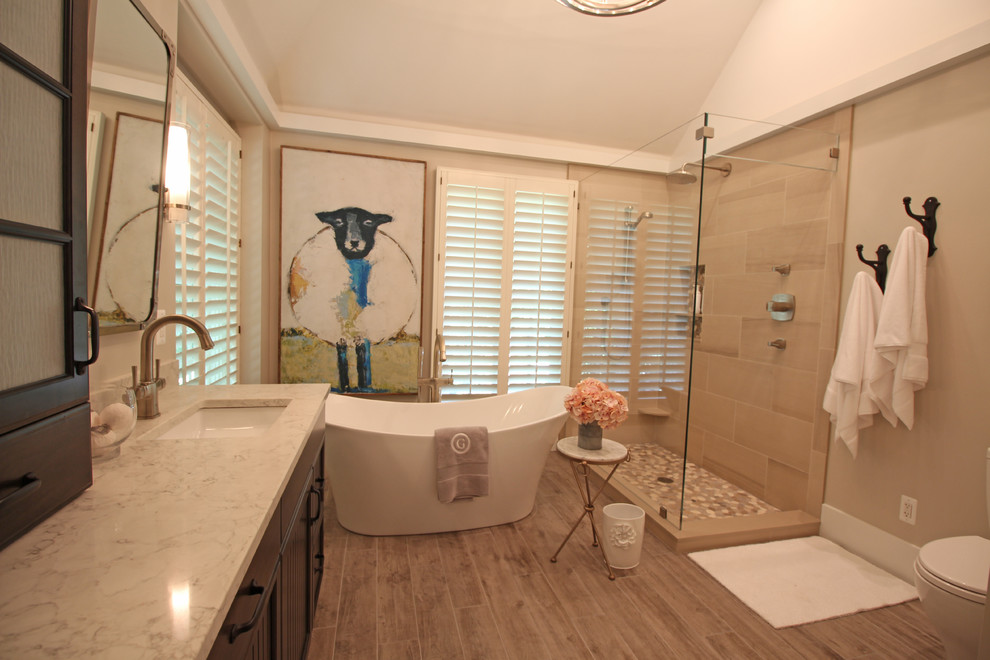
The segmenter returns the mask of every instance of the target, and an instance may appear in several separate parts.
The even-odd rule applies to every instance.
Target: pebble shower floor
[[[654,443],[640,443],[629,446],[631,460],[620,468],[615,477],[636,489],[658,509],[662,506],[666,508],[671,519],[676,520],[676,511],[680,508],[682,457]],[[684,520],[755,515],[779,511],[775,507],[700,467],[688,461],[685,470],[687,482],[683,515]]]

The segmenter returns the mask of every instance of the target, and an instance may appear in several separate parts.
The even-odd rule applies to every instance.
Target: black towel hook
[[[940,204],[936,197],[931,197],[927,198],[923,204],[924,211],[924,215],[918,215],[912,212],[910,205],[912,197],[904,197],[903,202],[906,213],[912,218],[918,221],[922,226],[922,232],[927,239],[929,244],[928,257],[932,257],[937,249],[934,243],[934,236],[937,228],[936,215],[936,211]]]
[[[871,267],[875,272],[875,278],[881,291],[885,291],[885,283],[887,275],[887,259],[891,251],[887,244],[882,244],[876,249],[877,260],[873,261],[865,259],[863,255],[863,250],[864,246],[861,244],[857,244],[856,249],[860,261]]]

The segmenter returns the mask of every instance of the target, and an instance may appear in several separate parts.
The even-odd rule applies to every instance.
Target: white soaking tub
[[[367,535],[401,535],[431,533],[486,527],[517,521],[532,512],[539,481],[549,453],[568,415],[562,401],[571,388],[564,386],[550,386],[474,400],[438,403],[394,402],[331,394],[326,401],[327,471],[339,522],[349,531]],[[440,427],[486,426],[489,433],[489,495],[445,503],[438,501],[434,430]]]

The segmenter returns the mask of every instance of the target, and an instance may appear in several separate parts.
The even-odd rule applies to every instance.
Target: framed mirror
[[[155,314],[163,220],[163,180],[171,86],[175,61],[173,44],[138,0],[98,0],[91,26],[93,34],[90,85],[87,178],[90,301],[99,315],[101,333],[138,329]]]

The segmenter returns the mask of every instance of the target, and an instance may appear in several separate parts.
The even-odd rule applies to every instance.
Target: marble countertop
[[[0,552],[0,658],[128,658],[206,658],[268,521],[299,458],[328,391],[327,385],[237,385],[168,388],[161,392],[161,418],[139,422],[117,458],[93,465],[94,486]],[[236,405],[289,405],[262,437],[166,440],[158,439],[207,400]]]

